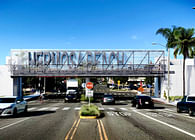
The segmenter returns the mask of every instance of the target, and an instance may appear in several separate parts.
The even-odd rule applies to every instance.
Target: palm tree
[[[161,28],[158,30],[157,30],[156,34],[160,34],[165,37],[166,41],[167,39],[167,43],[166,45],[167,49],[170,48],[174,48],[174,53],[175,59],[179,53],[183,55],[183,96],[185,96],[185,62],[186,58],[193,58],[191,57],[195,56],[195,37],[193,37],[195,33],[193,28],[186,29],[182,27],[179,27],[173,26],[173,29],[167,28]]]
[[[173,46],[176,46],[174,52],[174,54],[175,58],[176,58],[178,54],[182,54],[183,56],[183,96],[185,96],[185,64],[186,58],[193,58],[195,55],[194,56],[195,48],[195,37],[192,37],[195,35],[194,28],[190,28],[186,29],[182,27],[179,27],[178,29],[174,31],[174,35],[176,40],[172,42]]]

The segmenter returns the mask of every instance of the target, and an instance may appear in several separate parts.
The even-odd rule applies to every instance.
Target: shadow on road
[[[153,110],[154,109],[165,109],[165,107],[159,106],[154,106]]]

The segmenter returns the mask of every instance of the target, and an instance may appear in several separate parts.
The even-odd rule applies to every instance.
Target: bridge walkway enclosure
[[[165,65],[164,61],[165,54],[163,50],[22,50],[17,50],[13,49],[15,50],[11,50],[11,56],[9,61],[10,65],[11,74],[13,77],[30,76],[81,76],[85,77],[96,76],[156,76],[154,77],[160,76],[164,76],[165,72]]]

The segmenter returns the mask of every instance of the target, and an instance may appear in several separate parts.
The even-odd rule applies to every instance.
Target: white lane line
[[[20,120],[18,121],[13,123],[6,126],[1,127],[0,130],[2,130],[11,126],[15,125],[29,119],[31,118],[26,118],[22,120]]]
[[[80,108],[82,107],[76,107],[73,109],[78,110],[82,109]]]
[[[59,107],[54,107],[52,108],[51,108],[48,110],[55,111],[58,109],[59,109]]]
[[[69,110],[71,108],[69,107],[65,107],[61,110]]]
[[[33,108],[28,108],[28,111],[31,111],[36,109],[38,108],[31,107]]]
[[[135,110],[131,110],[134,111],[136,113],[137,113],[145,117],[157,122],[167,126],[181,132],[185,134],[195,138],[195,135],[186,131],[174,126],[169,124],[156,119],[142,113]]]
[[[38,111],[48,110],[48,107],[46,107],[38,109]]]
[[[125,108],[120,108],[121,110],[125,111],[129,110]]]

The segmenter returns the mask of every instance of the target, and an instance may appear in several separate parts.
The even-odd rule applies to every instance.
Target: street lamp
[[[168,59],[168,89],[167,98],[167,102],[169,102],[169,97],[170,85],[169,87],[170,83],[170,48],[168,48],[168,57],[167,55]],[[152,45],[159,45],[165,47],[166,47],[166,46],[159,43],[157,43],[153,42]],[[195,7],[194,6],[194,8],[195,8]]]

